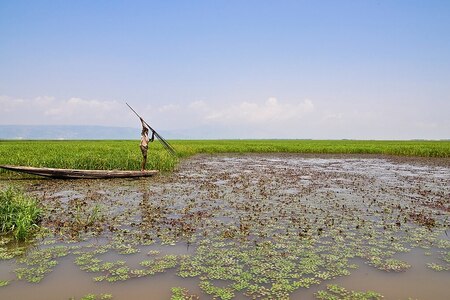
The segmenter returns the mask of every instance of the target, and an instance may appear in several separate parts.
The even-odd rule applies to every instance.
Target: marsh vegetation
[[[29,237],[33,232],[38,230],[39,228],[38,224],[40,220],[41,212],[42,212],[36,199],[26,195],[23,191],[10,187],[0,190],[0,234],[7,237],[11,236],[16,240],[22,241]]]
[[[362,154],[430,157],[450,158],[450,141],[363,141],[341,140],[206,140],[178,140],[171,142],[177,152],[177,156],[175,157],[167,153],[160,143],[155,142],[150,145],[150,150],[146,169],[154,169],[162,171],[171,171],[176,168],[181,158],[186,158],[196,154],[233,153],[285,153],[318,154]],[[142,159],[137,141],[0,141],[0,165],[13,165],[78,169],[125,170],[139,170]],[[5,177],[5,171],[0,169],[0,176]],[[8,178],[14,175],[8,171]]]
[[[44,299],[95,297],[105,294],[117,299],[146,297],[150,290],[154,299],[195,299],[199,298],[234,299],[335,299],[426,298],[432,288],[437,298],[446,295],[450,264],[450,240],[448,236],[450,200],[450,169],[448,164],[429,164],[429,159],[411,159],[405,162],[383,157],[324,156],[269,154],[199,155],[182,161],[176,171],[145,180],[69,181],[43,180],[7,180],[0,183],[22,185],[31,196],[38,198],[42,209],[42,230],[27,244],[15,245],[5,241],[1,248],[0,278],[7,286],[0,288],[0,296],[25,298],[39,290]],[[59,277],[71,278],[73,288],[58,289]],[[360,282],[361,272],[372,278]],[[399,282],[406,288],[397,289]]]

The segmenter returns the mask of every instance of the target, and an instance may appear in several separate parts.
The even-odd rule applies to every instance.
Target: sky
[[[334,0],[288,1],[245,0],[183,1],[14,1],[0,0],[0,125],[89,125],[139,127],[139,121],[126,106],[128,101],[156,131],[177,132],[184,138],[284,138],[307,139],[450,139],[450,1],[379,0],[343,1]]]

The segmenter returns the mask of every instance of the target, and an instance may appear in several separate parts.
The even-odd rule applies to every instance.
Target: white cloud
[[[210,110],[210,109],[206,103],[207,102],[205,102],[201,100],[199,100],[189,103],[188,108],[195,111],[200,112],[204,112]]]
[[[426,122],[420,121],[422,122],[416,122],[415,124],[418,129],[426,129],[424,130],[430,129],[434,129],[439,128],[439,124],[436,122]]]
[[[176,110],[180,109],[180,106],[175,104],[167,104],[169,105],[164,105],[158,108],[158,112],[162,113],[169,112],[178,111]]]
[[[303,118],[314,112],[315,108],[311,100],[307,99],[301,101],[289,102],[279,101],[276,97],[272,97],[260,102],[245,101],[238,103],[224,103],[220,105],[212,105],[208,102],[200,100],[185,104],[169,103],[159,106],[135,107],[142,116],[158,130],[187,130],[204,126],[212,132],[217,132],[217,137],[220,137],[220,128],[226,128],[230,132],[237,130],[243,132],[249,128],[267,128],[268,124],[272,133],[302,122]],[[42,96],[31,99],[25,99],[0,96],[0,124],[70,125],[92,125],[115,126],[136,127],[140,125],[134,114],[122,103],[112,100],[85,99],[77,97],[66,99],[58,99],[54,97]]]
[[[106,101],[92,99],[72,98],[65,100],[54,99],[54,97],[42,96],[31,99],[14,98],[6,96],[0,96],[0,114],[1,124],[39,124],[62,125],[70,125],[74,124],[81,125],[108,125],[127,126],[123,117],[126,106],[116,101]]]
[[[8,96],[2,95],[0,97],[0,112],[2,116],[14,111],[14,110],[25,102],[25,100],[18,98],[13,98]]]
[[[414,138],[449,138],[450,122],[440,120],[431,114],[425,114],[420,111],[406,113],[392,107],[388,109],[384,106],[344,105],[337,103],[306,99],[294,101],[288,101],[271,97],[264,101],[223,102],[213,105],[211,101],[198,100],[188,103],[165,103],[159,106],[153,103],[137,103],[132,105],[152,127],[159,131],[171,130],[183,133],[183,137],[201,138],[205,137],[214,138],[310,138],[322,139],[333,138],[385,139]],[[124,103],[113,100],[86,99],[78,97],[63,99],[47,96],[42,96],[31,99],[9,97],[0,95],[0,125],[22,125],[26,124],[45,125],[90,125],[140,127],[140,122]]]
[[[342,113],[328,112],[327,112],[323,115],[322,120],[323,121],[339,121],[343,119],[344,117]]]
[[[120,116],[120,110],[125,110],[125,106],[116,101],[111,101],[89,100],[78,98],[69,98],[71,99],[60,101],[54,101],[50,103],[44,113],[45,116],[52,118],[52,120],[64,123],[79,124],[93,124],[97,125],[106,124],[111,125],[111,120],[119,116]]]
[[[314,111],[314,106],[311,100],[307,99],[293,103],[281,103],[274,96],[262,103],[250,102],[245,101],[240,103],[219,107],[208,107],[205,103],[199,102],[191,103],[190,108],[197,109],[203,113],[202,117],[206,122],[211,123],[230,124],[234,123],[245,124],[260,124],[270,122],[281,123],[300,119],[305,115]]]

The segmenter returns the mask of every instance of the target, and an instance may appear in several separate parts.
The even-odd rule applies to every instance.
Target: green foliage
[[[18,279],[37,283],[54,270],[63,257],[69,256],[81,270],[88,272],[95,282],[123,284],[136,278],[149,277],[175,269],[177,275],[188,284],[198,282],[202,295],[217,299],[247,298],[276,299],[287,299],[296,291],[332,281],[342,276],[347,276],[358,266],[351,262],[357,259],[383,271],[406,271],[411,267],[408,263],[397,259],[399,253],[418,247],[429,250],[429,259],[440,262],[427,265],[433,270],[447,272],[450,261],[450,241],[441,238],[448,227],[448,218],[435,207],[428,207],[405,193],[400,197],[396,186],[387,186],[371,180],[371,176],[347,175],[340,178],[319,172],[315,168],[300,168],[296,165],[284,164],[282,169],[269,168],[279,163],[267,164],[266,172],[253,172],[260,168],[261,156],[256,155],[249,157],[233,155],[245,172],[238,172],[227,165],[222,156],[208,157],[208,161],[216,162],[207,177],[193,178],[172,176],[170,180],[158,182],[159,186],[147,197],[140,181],[131,181],[104,194],[103,189],[110,183],[91,181],[74,183],[55,181],[57,191],[65,191],[67,186],[78,185],[80,194],[59,196],[51,191],[42,202],[43,213],[41,225],[54,234],[34,241],[34,248],[20,249],[23,243],[15,243],[11,248],[12,235],[0,240],[0,259],[13,259],[18,266],[15,270]],[[374,292],[354,292],[335,285],[315,295],[320,299],[381,299],[380,295]],[[412,212],[418,212],[436,220],[436,225],[430,228],[411,219]],[[172,288],[172,299],[198,299],[185,288]],[[100,235],[88,235],[72,246],[73,238],[72,231],[90,232],[90,228]],[[317,185],[310,191],[305,191],[307,184],[299,183],[298,178],[308,178],[312,174]],[[436,185],[435,191],[423,196],[422,201],[434,198],[446,185]],[[183,254],[176,254],[185,243],[195,246]],[[201,166],[188,169],[194,174],[200,174]],[[88,294],[85,299],[103,299],[95,294]],[[197,165],[205,158],[197,157],[192,165]],[[424,180],[422,185],[427,186],[430,181]]]
[[[2,233],[12,233],[15,239],[20,240],[24,240],[31,234],[33,230],[37,229],[41,213],[41,209],[39,208],[37,200],[24,194],[23,192],[13,188],[9,188],[0,191],[0,229]]]
[[[101,220],[101,209],[100,205],[97,204],[93,206],[93,208],[88,211],[78,203],[75,206],[74,218],[74,222],[77,227],[88,227]]]
[[[175,287],[171,289],[172,293],[171,300],[190,300],[199,299],[199,297],[195,295],[191,295],[187,289],[179,287]]]
[[[224,300],[229,300],[234,298],[234,294],[231,288],[221,288],[213,285],[208,281],[201,281],[199,285],[202,290],[204,291],[208,294],[212,295],[216,298],[218,298]]]
[[[285,153],[303,153],[326,154],[373,154],[428,157],[450,157],[450,141],[374,141],[352,140],[202,140],[192,141],[174,141],[173,144],[181,157],[188,156],[199,153]]]
[[[378,300],[384,298],[381,294],[371,291],[363,292],[349,291],[342,287],[335,284],[328,284],[327,287],[327,291],[321,290],[316,293],[316,298],[323,300]]]
[[[327,154],[374,154],[408,156],[435,157],[450,157],[450,141],[367,141],[345,140],[177,140],[170,142],[176,150],[178,157],[174,157],[167,153],[163,147],[157,142],[151,144],[147,162],[147,169],[156,169],[162,171],[171,171],[177,166],[179,159],[201,153],[304,153]],[[43,167],[86,169],[104,169],[139,170],[142,158],[137,141],[103,141],[0,141],[0,165],[4,164]],[[0,174],[6,171],[0,170]]]
[[[102,294],[98,295],[94,294],[88,294],[79,299],[82,300],[100,300],[113,299],[112,295],[110,294]],[[73,297],[69,299],[72,300],[76,300]]]
[[[448,268],[442,265],[434,263],[429,263],[428,262],[427,267],[435,271],[445,271],[450,269],[450,268]]]
[[[139,143],[135,141],[0,141],[0,165],[8,164],[15,165],[42,167],[85,169],[91,169],[110,170],[114,169],[121,170],[140,170],[141,167],[142,157],[139,147]],[[177,158],[169,155],[159,143],[153,143],[150,147],[147,162],[147,169],[155,169],[163,171],[173,170],[178,162]]]
[[[0,280],[0,287],[3,287],[8,285],[9,283],[9,281],[5,280]]]
[[[69,254],[70,248],[66,246],[54,246],[49,248],[37,249],[29,252],[26,256],[19,259],[17,261],[25,265],[25,267],[17,268],[15,271],[18,279],[24,279],[31,283],[39,283],[48,273],[52,272],[54,268],[58,263],[57,258],[65,257]]]

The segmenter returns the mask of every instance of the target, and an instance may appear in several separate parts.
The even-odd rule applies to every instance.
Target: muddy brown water
[[[201,282],[220,288],[230,288],[235,299],[270,298],[315,299],[319,290],[326,290],[328,284],[336,284],[350,291],[376,291],[387,299],[448,299],[450,276],[450,161],[446,159],[433,159],[335,155],[246,154],[242,155],[200,155],[184,161],[177,171],[142,180],[0,180],[0,186],[19,185],[39,199],[45,209],[42,225],[49,230],[24,247],[25,253],[10,259],[0,260],[0,279],[9,281],[8,285],[0,288],[0,299],[79,299],[88,294],[112,294],[113,299],[170,299],[174,287],[183,287],[188,294],[211,300],[214,295]],[[45,257],[44,250],[60,246],[68,248],[66,255],[50,258],[58,263],[49,268],[37,284],[18,278],[17,268],[35,269],[37,262],[23,259],[35,255]],[[158,261],[171,256],[175,261],[154,274],[138,276],[132,270],[143,269],[142,261]],[[82,266],[77,262],[81,254],[103,249],[93,257],[102,262],[88,272],[83,266],[95,265],[94,260]],[[106,269],[100,264],[121,261],[127,268],[125,278],[117,279],[114,272]],[[293,285],[303,278],[316,280],[307,288]],[[99,276],[105,276],[115,282],[93,280]],[[15,248],[13,244],[1,246],[4,252]],[[243,272],[246,276],[242,287],[233,286],[244,279]]]

